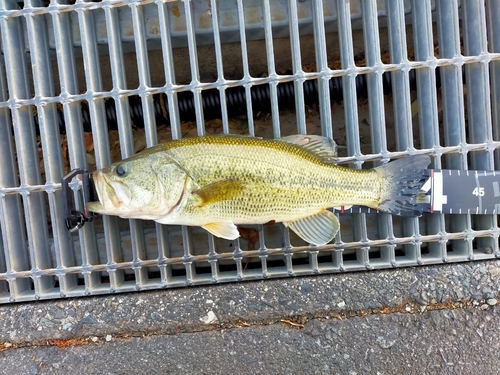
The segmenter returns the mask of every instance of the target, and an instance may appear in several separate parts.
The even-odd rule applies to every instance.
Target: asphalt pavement
[[[120,374],[143,373],[192,374],[489,374],[499,374],[500,325],[498,301],[500,297],[500,260],[387,270],[278,279],[250,282],[20,304],[0,306],[0,369],[3,374]]]

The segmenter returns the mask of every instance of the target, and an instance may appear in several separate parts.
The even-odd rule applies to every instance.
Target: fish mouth
[[[107,194],[108,198],[116,209],[123,206],[128,206],[132,200],[130,192],[126,185],[120,182],[107,178],[106,175],[103,175],[104,187]]]
[[[86,206],[87,210],[98,213],[104,214],[111,213],[130,203],[131,199],[130,193],[126,186],[120,183],[107,178],[103,170],[97,170],[92,175],[92,179],[94,182],[94,186],[98,201],[87,202]]]
[[[95,191],[95,194],[93,194],[93,198],[97,197],[98,201],[92,201],[86,203],[86,209],[93,212],[98,213],[102,213],[105,209],[102,199],[102,193],[103,189],[102,188],[103,182],[102,171],[96,171],[91,174],[91,179],[93,182],[93,187]]]

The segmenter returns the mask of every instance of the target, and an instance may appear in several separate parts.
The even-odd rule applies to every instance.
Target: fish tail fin
[[[429,155],[416,155],[397,160],[376,168],[375,169],[382,181],[382,195],[378,209],[385,212],[402,216],[420,216],[425,205],[418,202],[417,196],[423,185],[428,178],[427,167],[431,161]]]

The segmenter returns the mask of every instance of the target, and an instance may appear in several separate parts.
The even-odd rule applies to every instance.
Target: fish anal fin
[[[300,134],[283,137],[278,140],[293,144],[307,150],[308,151],[326,163],[333,164],[336,162],[337,151],[337,147],[336,143],[332,140],[326,137],[315,135],[298,135]]]
[[[300,237],[307,242],[314,245],[324,245],[330,242],[334,238],[338,231],[340,226],[338,219],[333,213],[327,210],[324,210],[316,214],[297,220],[288,222],[284,222],[284,224],[296,233]]]
[[[239,232],[235,224],[229,221],[219,222],[209,223],[201,226],[206,230],[215,236],[229,240],[233,240],[239,237]]]
[[[232,179],[227,180],[219,181],[212,183],[194,191],[191,193],[198,197],[199,201],[198,207],[201,207],[219,202],[233,199],[241,194],[245,187],[245,183],[241,181]]]

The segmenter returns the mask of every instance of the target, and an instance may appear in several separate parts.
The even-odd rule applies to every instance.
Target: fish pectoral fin
[[[219,222],[209,223],[201,227],[206,230],[215,236],[218,237],[230,240],[233,240],[239,237],[239,232],[235,224],[229,221]]]
[[[287,222],[283,224],[291,229],[300,237],[307,242],[314,245],[323,245],[329,242],[334,238],[338,231],[340,226],[338,219],[331,211],[324,210],[316,214],[295,221]]]
[[[337,159],[336,160],[337,152],[337,147],[336,143],[332,140],[326,137],[314,135],[298,135],[300,134],[283,137],[278,140],[293,144],[300,147],[305,149],[317,157],[324,162],[330,164],[335,164]]]
[[[196,195],[199,200],[198,207],[202,207],[204,206],[222,201],[230,200],[240,195],[245,187],[245,183],[241,181],[232,179],[227,179],[229,180],[218,181],[205,186],[192,192],[193,195]]]

